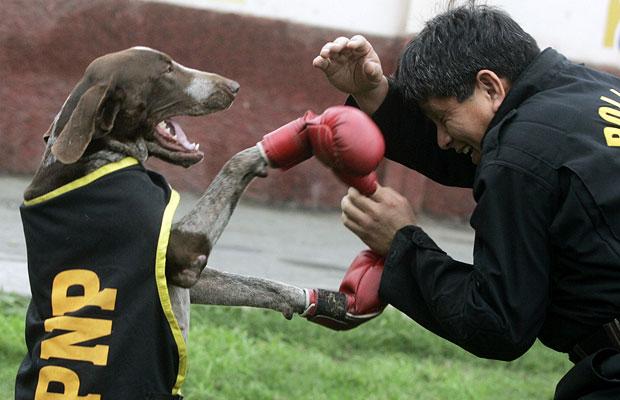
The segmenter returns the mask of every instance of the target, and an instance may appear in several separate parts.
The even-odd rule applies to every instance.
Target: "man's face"
[[[437,130],[437,140],[439,147],[446,150],[453,149],[458,153],[469,154],[473,163],[477,165],[480,161],[482,140],[490,123],[506,95],[508,87],[507,83],[493,74],[493,76],[480,75],[472,95],[461,103],[454,97],[433,97],[420,105],[427,116],[435,123]]]

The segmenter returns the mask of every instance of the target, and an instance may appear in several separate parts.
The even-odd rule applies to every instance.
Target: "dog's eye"
[[[166,70],[166,73],[170,73],[173,72],[174,68],[173,64],[171,63],[169,63]]]

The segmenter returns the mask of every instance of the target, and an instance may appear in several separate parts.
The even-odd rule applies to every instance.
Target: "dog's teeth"
[[[158,124],[158,128],[170,135],[174,138],[176,136],[172,134],[172,131],[170,125],[165,121],[163,121]]]
[[[163,128],[167,134],[168,134],[174,139],[176,139],[176,135],[173,126],[167,121],[163,121]]]
[[[199,150],[200,144],[198,144],[194,143],[193,146],[194,144],[194,148],[197,152]]]

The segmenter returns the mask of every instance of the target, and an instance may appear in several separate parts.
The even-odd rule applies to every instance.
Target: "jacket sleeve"
[[[443,150],[437,145],[436,136],[436,129],[434,123],[424,115],[419,106],[414,102],[409,102],[405,100],[396,86],[390,81],[389,90],[385,100],[372,117],[383,133],[386,145],[386,158],[399,163],[417,171],[442,185],[472,188],[476,167],[471,161],[469,156],[457,153],[451,150]],[[347,105],[358,107],[355,101],[350,95],[346,102]]]
[[[549,298],[550,270],[550,256],[548,231],[552,218],[552,191],[535,177],[503,165],[487,165],[481,172],[475,193],[478,201],[471,223],[476,232],[474,251],[474,264],[470,265],[453,259],[440,249],[419,227],[409,226],[400,230],[395,237],[388,255],[380,288],[380,297],[402,311],[426,328],[480,357],[507,360],[515,359],[530,348],[542,327]]]

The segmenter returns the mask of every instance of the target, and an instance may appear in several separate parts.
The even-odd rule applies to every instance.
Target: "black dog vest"
[[[166,253],[172,218],[178,203],[178,194],[172,190],[161,175],[146,170],[132,157],[111,164],[38,198],[25,202],[20,209],[26,238],[29,277],[32,295],[26,318],[26,341],[28,352],[19,369],[16,381],[16,399],[68,399],[107,400],[165,398],[177,398],[186,372],[186,348],[180,329],[172,311],[165,275]]]

